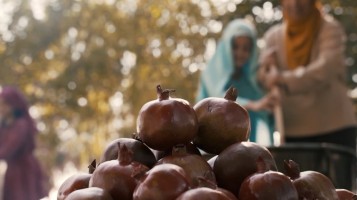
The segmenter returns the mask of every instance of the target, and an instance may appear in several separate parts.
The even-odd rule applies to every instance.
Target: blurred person
[[[354,107],[347,95],[345,58],[345,34],[339,22],[321,12],[321,3],[317,0],[281,0],[283,11],[283,22],[271,28],[265,35],[266,47],[262,50],[261,59],[262,64],[259,70],[259,78],[262,84],[267,88],[279,86],[283,95],[282,103],[286,140],[288,142],[302,142],[333,143],[356,149],[356,123],[354,113]]]
[[[8,166],[6,171],[3,192],[3,200],[37,200],[47,195],[44,189],[43,184],[44,177],[41,171],[39,163],[33,154],[35,147],[35,137],[37,132],[34,121],[29,115],[27,102],[22,94],[16,89],[12,87],[5,87],[0,90],[0,159],[6,161]]]
[[[263,145],[268,145],[272,144],[272,128],[268,112],[272,109],[274,103],[272,97],[268,95],[264,96],[256,81],[256,77],[258,50],[256,43],[257,35],[254,25],[242,19],[237,19],[230,22],[225,29],[219,42],[215,53],[208,63],[206,68],[201,75],[197,101],[201,100],[208,97],[223,97],[226,91],[231,85],[238,89],[238,94],[237,102],[248,110],[251,122],[251,126],[250,141],[259,143]]]

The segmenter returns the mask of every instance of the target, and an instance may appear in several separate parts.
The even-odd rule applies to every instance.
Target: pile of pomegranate
[[[349,191],[335,188],[331,181],[323,174],[313,171],[300,172],[299,165],[291,160],[284,161],[285,173],[278,172],[275,161],[268,149],[255,143],[248,142],[250,125],[248,112],[236,102],[237,92],[236,88],[229,88],[224,98],[208,98],[201,101],[192,107],[187,100],[169,97],[174,90],[162,89],[160,84],[157,89],[158,98],[148,102],[141,108],[137,120],[137,131],[132,138],[120,138],[111,142],[103,152],[98,166],[94,160],[89,167],[89,173],[77,174],[69,178],[63,183],[58,192],[58,200],[238,200],[357,200],[357,195]],[[207,161],[200,155],[203,151],[216,155]]]

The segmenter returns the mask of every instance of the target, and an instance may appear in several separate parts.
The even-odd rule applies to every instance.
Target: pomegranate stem
[[[291,178],[293,180],[294,180],[300,177],[300,169],[298,164],[292,160],[287,161],[285,160],[284,159],[284,164],[285,174]]]
[[[96,166],[96,159],[94,159],[88,167],[90,175],[91,174],[93,174],[94,170],[95,172]]]
[[[230,87],[226,92],[224,98],[225,99],[227,100],[236,101],[237,97],[238,97],[238,93],[237,89],[232,86],[230,86]]]
[[[170,97],[170,93],[175,92],[175,90],[173,89],[162,89],[160,85],[157,85],[157,94],[158,98],[160,101],[164,100],[168,100]]]
[[[121,145],[119,142],[118,145],[118,160],[120,165],[130,165],[128,164],[132,163],[133,159],[133,152],[129,150],[126,146],[127,145]]]

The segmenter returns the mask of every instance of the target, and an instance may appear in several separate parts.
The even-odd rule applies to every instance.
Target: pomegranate
[[[218,187],[217,184],[211,181],[210,181],[203,177],[200,177],[198,178],[199,182],[199,187],[204,187],[212,189],[218,191],[218,192],[223,194],[228,197],[228,198],[232,200],[236,200],[237,199],[234,194],[233,194],[227,190]]]
[[[338,193],[339,200],[357,200],[357,195],[350,191],[343,189],[336,189],[337,195]]]
[[[111,196],[107,192],[100,188],[92,187],[90,188],[88,188],[77,190],[71,193],[66,199],[67,200],[113,200]]]
[[[94,161],[88,166],[89,170],[89,174],[83,174],[85,173],[79,174],[77,174],[70,177],[63,182],[58,191],[57,198],[57,200],[62,200],[66,199],[68,195],[77,190],[78,190],[90,187],[89,186],[89,182],[92,175],[96,167],[96,160],[92,160]]]
[[[135,190],[133,196],[133,200],[171,200],[175,199],[180,195],[189,189],[190,185],[184,170],[180,167],[176,165],[170,164],[162,164],[154,167],[149,171],[145,174],[140,183]]]
[[[172,154],[172,150],[164,151],[162,151],[152,150],[157,160],[159,160],[167,156],[173,155]],[[186,149],[188,154],[193,154],[201,156],[201,154],[199,150],[198,150],[191,142],[186,144]]]
[[[283,174],[279,172],[271,171],[267,168],[263,159],[259,158],[257,162],[257,166],[258,172],[249,177],[245,179],[241,186],[239,194],[239,200],[263,200],[267,199],[282,200],[298,200],[298,195],[296,190],[293,184],[289,178]]]
[[[255,143],[247,142],[240,142],[232,145],[225,150],[220,154],[218,156],[214,164],[214,171],[217,180],[218,186],[228,190],[234,194],[238,197],[239,193],[240,187],[245,178],[257,172],[257,168],[256,161],[260,156],[264,162],[269,170],[278,171],[274,160],[271,154],[266,148]]]
[[[134,153],[133,156],[133,160],[135,161],[143,164],[150,168],[151,168],[155,165],[156,161],[155,157],[151,151],[146,145],[139,141],[134,139],[128,138],[119,138],[109,143],[101,157],[100,162],[101,163],[106,162],[104,161],[114,160],[118,158],[118,143],[122,144],[120,145],[125,145],[128,149]]]
[[[212,169],[206,161],[200,156],[192,154],[187,154],[185,146],[179,146],[179,145],[174,147],[172,151],[172,155],[170,156],[165,157],[160,160],[159,160],[157,164],[174,164],[179,166],[183,169],[184,169],[187,176],[192,186],[193,187],[197,187],[199,184],[198,178],[200,177],[204,177],[208,180],[216,183],[215,176]]]
[[[150,148],[161,151],[165,151],[170,149],[177,144],[184,144],[188,143],[196,136],[198,129],[197,117],[194,111],[186,100],[175,98],[171,98],[169,94],[173,90],[163,90],[159,84],[157,88],[158,99],[148,102],[141,109],[137,121],[137,133],[136,137],[150,147]]]
[[[248,112],[236,102],[237,94],[237,90],[232,87],[227,90],[224,98],[218,98],[214,97],[203,99],[194,106],[194,109],[197,115],[199,127],[198,133],[193,142],[197,147],[211,154],[218,154],[231,145],[238,142],[247,141],[249,137],[250,123]]]
[[[284,167],[286,171],[286,175],[290,177],[293,181],[293,183],[298,193],[300,199],[306,199],[337,200],[339,199],[335,188],[329,178],[319,172],[311,171],[300,172],[299,165],[290,159],[289,161],[284,161]]]
[[[200,187],[202,188],[198,188],[190,190],[189,190],[178,197],[176,200],[203,200],[201,199],[208,200],[235,200],[236,198],[233,199],[229,197],[223,193],[217,190],[211,189],[212,188]]]
[[[132,199],[132,194],[137,184],[135,177],[141,174],[144,174],[148,169],[146,166],[140,163],[133,161],[133,152],[129,151],[126,146],[118,144],[119,148],[118,159],[104,162],[100,164],[94,172],[90,181],[90,187],[97,187],[109,192],[113,199],[130,200]]]

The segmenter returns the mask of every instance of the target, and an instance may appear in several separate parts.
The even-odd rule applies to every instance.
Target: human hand
[[[281,85],[283,83],[283,79],[281,73],[278,72],[278,71],[275,67],[271,67],[269,71],[267,73],[265,77],[265,79],[264,83],[265,87],[269,90],[271,90],[275,87]]]
[[[268,94],[259,100],[255,101],[251,103],[251,110],[256,111],[264,111],[273,112],[275,106],[279,103],[279,99],[278,96],[277,96],[272,93],[271,93],[269,94]]]

